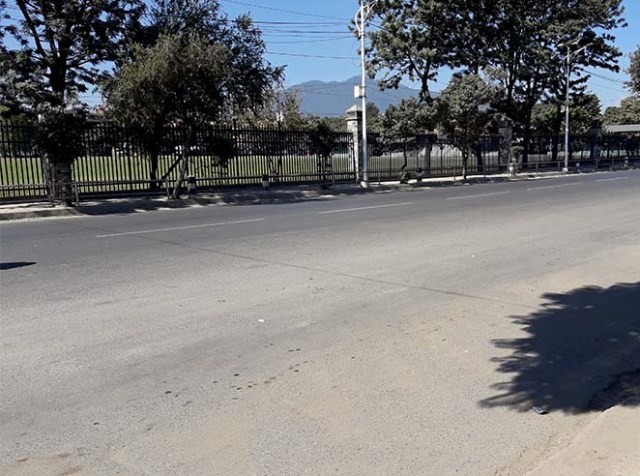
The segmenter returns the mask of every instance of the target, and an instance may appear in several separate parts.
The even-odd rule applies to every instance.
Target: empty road
[[[617,375],[640,368],[640,171],[626,171],[511,183],[452,187],[272,205],[209,207],[103,216],[0,223],[1,264],[0,371],[0,473],[10,475],[469,475],[523,475],[571,439],[600,409],[595,403]],[[547,414],[530,411],[536,405]]]

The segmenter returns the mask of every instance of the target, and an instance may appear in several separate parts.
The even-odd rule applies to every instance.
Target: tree
[[[468,158],[473,151],[479,152],[478,143],[481,136],[485,131],[490,121],[491,117],[488,107],[494,99],[496,91],[479,76],[474,74],[465,75],[454,75],[449,84],[437,99],[436,105],[438,112],[438,121],[442,131],[446,133],[454,145],[461,151],[463,160],[463,179],[467,180]]]
[[[81,122],[78,115],[69,114],[69,109],[78,108],[79,96],[97,84],[105,75],[103,63],[115,60],[131,25],[137,22],[143,8],[142,2],[135,0],[14,0],[20,18],[0,28],[1,55],[0,66],[0,103],[14,112],[19,111],[29,115],[33,120],[39,115],[43,139],[40,143],[50,168],[53,194],[62,189],[62,196],[68,196],[71,177],[71,166],[79,147],[65,147],[71,142],[79,140],[78,132]],[[14,41],[9,45],[4,37],[11,37]],[[66,134],[53,139],[51,133]]]
[[[150,160],[150,178],[152,185],[157,183],[158,160],[161,141],[171,121],[173,103],[157,103],[143,88],[138,98],[132,83],[127,87],[118,79],[122,71],[133,62],[143,60],[143,48],[154,48],[162,38],[199,38],[199,42],[222,47],[229,53],[225,55],[229,78],[215,86],[225,104],[217,109],[216,121],[252,120],[268,111],[268,102],[276,97],[276,88],[282,78],[283,69],[274,67],[265,60],[266,47],[259,31],[248,16],[244,15],[232,20],[222,13],[218,1],[212,0],[156,0],[150,7],[145,22],[140,24],[132,36],[132,47],[121,56],[114,74],[116,79],[106,83],[104,89],[110,113],[114,118],[134,129],[141,137]],[[132,108],[130,103],[135,103],[136,107]],[[137,86],[145,88],[140,82]]]
[[[300,110],[301,104],[300,93],[296,90],[286,90],[282,87],[273,88],[273,90],[266,102],[264,107],[250,110],[244,115],[240,117],[241,122],[245,122],[251,124],[274,126],[275,125],[290,129],[301,129],[307,125],[307,120]]]
[[[578,134],[586,134],[601,117],[601,104],[599,98],[594,94],[582,94],[571,97],[570,110],[571,115],[570,122],[572,132]],[[532,127],[537,133],[557,136],[560,131],[564,129],[564,122],[565,116],[558,103],[546,102],[540,102],[534,106],[532,113]]]
[[[141,26],[135,38],[135,42],[148,46],[154,45],[161,35],[182,35],[196,34],[213,44],[221,44],[230,51],[229,64],[236,79],[225,86],[226,112],[228,120],[248,109],[253,108],[258,109],[265,104],[269,94],[279,85],[285,68],[272,66],[265,58],[266,46],[260,30],[249,15],[241,15],[232,20],[222,11],[219,0],[154,0],[150,7],[146,23]]]
[[[367,120],[367,127],[368,131],[375,133],[382,133],[382,115],[380,110],[378,106],[372,101],[368,101],[366,104]]]
[[[640,124],[640,98],[636,96],[631,96],[622,100],[619,106],[610,107],[606,109],[604,116],[604,125],[617,125]]]
[[[321,183],[326,182],[328,170],[332,168],[332,156],[337,142],[335,133],[326,120],[323,119],[318,121],[311,127],[309,148],[312,153],[316,155],[318,179]]]
[[[367,52],[370,75],[374,79],[379,72],[383,75],[379,83],[381,89],[396,88],[404,78],[419,82],[421,89],[421,100],[431,101],[430,82],[436,81],[439,70],[444,67],[457,67],[463,63],[461,54],[464,50],[459,45],[468,43],[459,26],[459,20],[467,10],[466,2],[458,0],[438,0],[427,2],[418,2],[414,0],[380,0],[373,6],[373,11],[379,20],[379,28],[368,33],[371,45]]]
[[[520,128],[526,138],[529,134],[533,107],[543,98],[558,100],[565,86],[563,60],[568,48],[574,51],[585,46],[581,54],[572,56],[572,65],[576,79],[571,86],[578,88],[589,76],[582,71],[582,67],[596,67],[617,70],[617,60],[622,53],[613,45],[612,30],[623,25],[621,0],[584,0],[577,3],[553,0],[502,0],[469,2],[454,0],[450,1],[382,0],[377,3],[374,12],[380,20],[380,30],[370,33],[371,47],[368,54],[373,74],[382,73],[380,84],[383,88],[396,87],[404,77],[421,82],[422,99],[430,98],[429,82],[435,79],[439,70],[444,67],[475,73],[483,70],[500,90],[493,105]]]
[[[434,109],[431,105],[423,103],[414,97],[401,102],[398,106],[391,105],[385,112],[381,119],[382,137],[384,141],[398,141],[402,144],[403,158],[403,164],[401,168],[401,180],[406,180],[406,175],[405,171],[408,164],[407,149],[409,141],[420,133],[433,128],[434,124]]]
[[[631,54],[630,61],[630,65],[627,71],[630,76],[630,80],[628,85],[634,94],[640,95],[640,47],[638,47],[635,52]]]
[[[205,124],[218,119],[225,100],[225,84],[234,79],[229,64],[230,50],[219,44],[210,44],[208,40],[195,34],[187,36],[161,36],[156,44],[151,47],[138,46],[133,50],[132,61],[122,66],[117,77],[113,79],[108,90],[109,104],[117,111],[128,111],[128,118],[131,122],[150,123],[161,117],[163,126],[180,125],[184,132],[181,157],[182,165],[181,174],[175,189],[174,196],[178,195],[182,180],[187,171],[189,152],[195,138],[196,131]]]

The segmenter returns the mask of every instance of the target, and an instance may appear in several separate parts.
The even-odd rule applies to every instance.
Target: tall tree
[[[233,79],[219,83],[216,87],[224,103],[224,108],[218,108],[216,121],[254,117],[265,111],[266,104],[274,97],[276,89],[283,76],[283,69],[272,65],[265,59],[266,47],[260,31],[248,15],[243,15],[235,19],[229,19],[222,11],[217,0],[154,0],[131,40],[135,47],[123,54],[114,73],[115,77],[132,62],[142,60],[141,48],[153,48],[163,37],[180,38],[197,37],[202,42],[223,47],[227,50],[226,67]],[[136,129],[146,145],[146,152],[150,159],[150,179],[152,184],[156,183],[158,172],[159,145],[166,128],[171,122],[170,117],[173,111],[166,109],[174,105],[156,103],[142,90],[138,99],[131,88],[127,101],[121,100],[123,92],[114,93],[113,88],[121,89],[116,78],[116,82],[106,82],[105,93],[110,112],[116,119]],[[128,101],[138,102],[138,111],[127,106]]]
[[[41,119],[41,146],[47,158],[54,193],[62,189],[62,195],[68,195],[71,176],[71,165],[79,148],[71,143],[79,141],[79,127],[82,123],[78,118],[67,113],[70,108],[78,105],[78,97],[92,88],[105,76],[103,65],[107,62],[115,60],[124,42],[127,31],[137,22],[143,8],[142,1],[136,0],[15,0],[18,18],[2,26],[0,37],[2,57],[0,61],[0,103],[13,112],[18,111]],[[7,38],[11,38],[13,42],[7,44]]]
[[[371,76],[382,75],[379,84],[382,88],[397,88],[402,80],[407,78],[420,84],[421,100],[431,101],[430,82],[437,80],[438,73],[444,66],[457,67],[463,64],[464,49],[459,46],[468,43],[467,38],[459,27],[458,22],[467,10],[466,2],[458,0],[435,0],[427,2],[419,0],[380,0],[374,4],[373,12],[379,23],[369,33],[370,46],[367,53]]]
[[[196,34],[213,44],[221,44],[231,52],[229,63],[236,80],[225,86],[225,94],[230,118],[248,108],[259,108],[268,98],[268,93],[278,86],[284,70],[282,67],[275,67],[266,60],[266,46],[260,30],[249,15],[245,14],[232,19],[223,12],[219,0],[153,0],[143,23],[134,41],[149,46],[154,44],[161,35],[174,35]]]
[[[379,107],[372,101],[368,101],[366,104],[367,112],[367,127],[368,131],[375,133],[382,133],[382,115]]]
[[[631,96],[622,100],[619,106],[610,107],[605,110],[604,119],[604,125],[619,125],[640,124],[640,97],[635,96]]]
[[[601,117],[601,104],[599,98],[594,94],[573,95],[570,102],[571,122],[571,127],[573,133],[580,134],[586,134]],[[534,106],[532,116],[532,128],[537,133],[548,135],[558,135],[558,131],[562,130],[564,126],[564,114],[559,108],[557,103],[547,102],[540,102]]]
[[[491,118],[488,106],[492,103],[495,97],[495,90],[479,76],[474,74],[454,75],[449,84],[437,99],[438,119],[439,125],[456,147],[461,151],[463,160],[463,179],[467,179],[469,157],[474,151],[479,153],[479,139],[486,130]]]
[[[230,51],[220,44],[211,44],[207,40],[195,34],[187,36],[161,36],[155,46],[147,47],[137,46],[133,52],[132,61],[122,66],[117,76],[112,82],[108,92],[110,105],[117,111],[126,111],[131,122],[145,123],[161,117],[165,128],[170,124],[180,125],[184,132],[182,147],[182,165],[180,179],[176,185],[175,196],[179,193],[181,182],[188,168],[190,150],[195,138],[196,131],[205,124],[218,119],[225,100],[224,93],[225,85],[233,79],[229,65]]]
[[[404,100],[396,106],[391,105],[382,116],[381,124],[383,141],[400,142],[403,153],[403,164],[401,168],[401,180],[406,179],[405,171],[408,165],[408,161],[407,150],[410,140],[415,138],[417,134],[423,133],[434,128],[434,117],[435,111],[433,105],[424,103],[415,98]]]
[[[372,32],[369,56],[373,74],[381,73],[381,87],[395,87],[404,77],[421,82],[423,100],[429,97],[429,81],[436,79],[439,68],[447,67],[468,72],[485,71],[502,90],[494,105],[528,135],[534,105],[548,93],[558,99],[564,85],[563,59],[567,52],[586,47],[581,54],[572,56],[572,66],[577,80],[573,85],[578,86],[586,79],[581,67],[590,66],[616,70],[620,52],[613,44],[612,30],[623,25],[621,0],[573,0],[569,1],[547,0],[480,0],[472,2],[460,1],[380,0],[374,11],[380,21],[379,30]]]
[[[628,84],[633,93],[640,96],[640,47],[638,47],[635,52],[631,54],[630,59],[630,65],[627,72],[628,72],[630,76],[630,80]]]

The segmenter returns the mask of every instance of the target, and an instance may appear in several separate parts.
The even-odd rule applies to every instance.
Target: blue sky
[[[358,41],[347,29],[348,22],[354,17],[358,6],[358,0],[219,0],[223,8],[231,17],[247,12],[258,22],[268,46],[269,60],[275,65],[286,65],[286,86],[312,80],[333,81],[343,80],[359,75]],[[629,60],[628,56],[640,43],[640,0],[623,0],[628,27],[615,32],[617,45],[625,55],[620,62],[623,71],[617,74],[607,71],[590,70],[595,74],[589,82],[590,89],[600,98],[604,108],[618,104],[621,99],[629,95],[623,84],[628,78],[624,71],[628,66]],[[445,87],[450,75],[443,71],[438,82],[432,85],[431,90],[438,91]],[[95,93],[81,98],[88,103],[95,104],[101,101]],[[17,17],[15,2],[8,0],[12,16]]]
[[[326,81],[343,80],[359,74],[358,43],[355,37],[349,35],[346,29],[346,23],[355,16],[358,5],[358,0],[221,0],[222,8],[231,16],[249,12],[256,21],[273,22],[291,22],[296,24],[261,24],[270,54],[269,59],[273,64],[286,65],[286,84],[291,85],[315,79]],[[617,74],[604,70],[591,70],[599,76],[593,76],[589,83],[591,90],[599,96],[604,107],[618,104],[621,99],[629,95],[623,84],[628,78],[624,72]],[[615,32],[617,46],[626,54],[620,61],[621,68],[626,69],[629,61],[628,54],[635,50],[640,41],[640,2],[636,0],[623,0],[628,27]],[[449,78],[448,74],[442,74],[438,82],[432,88],[436,91],[445,87]]]

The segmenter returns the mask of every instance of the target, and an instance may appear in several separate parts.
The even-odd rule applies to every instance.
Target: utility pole
[[[564,164],[563,173],[569,173],[570,139],[570,91],[571,69],[571,57],[585,50],[589,45],[584,46],[574,52],[570,51],[571,44],[567,44],[567,54],[565,58],[566,64],[566,87],[565,110],[565,127],[564,150]]]
[[[358,90],[358,95],[361,99],[362,106],[362,145],[363,149],[362,156],[362,179],[361,186],[366,189],[369,184],[369,163],[367,128],[367,113],[366,74],[365,35],[366,21],[372,7],[377,1],[367,4],[364,0],[360,0],[360,7],[356,15],[355,22],[357,26],[360,43],[361,71],[361,83]]]

